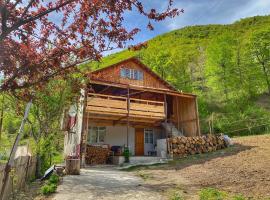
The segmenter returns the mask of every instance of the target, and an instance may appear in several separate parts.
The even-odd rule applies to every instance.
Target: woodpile
[[[226,144],[224,139],[222,135],[206,135],[204,136],[189,137],[185,137],[183,136],[170,138],[168,142],[169,144],[169,150],[173,157],[186,157],[187,155],[191,155],[205,153],[215,151],[221,149],[226,148]]]
[[[106,164],[107,161],[109,156],[110,152],[109,148],[105,148],[101,146],[97,146],[87,145],[86,154],[86,164],[94,165],[99,164]]]

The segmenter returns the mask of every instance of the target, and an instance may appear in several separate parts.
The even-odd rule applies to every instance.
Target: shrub
[[[44,195],[48,195],[55,192],[57,187],[57,185],[53,183],[47,183],[49,184],[45,184],[45,185],[41,187],[41,193]]]
[[[56,184],[58,184],[59,180],[59,176],[56,174],[52,174],[49,179],[49,183]]]
[[[206,188],[201,190],[199,196],[200,196],[200,200],[225,200],[227,198],[227,194],[226,193],[213,188]]]
[[[56,174],[52,174],[49,179],[44,186],[41,187],[41,193],[44,195],[48,195],[55,192],[57,188],[57,184],[59,183],[59,176]]]

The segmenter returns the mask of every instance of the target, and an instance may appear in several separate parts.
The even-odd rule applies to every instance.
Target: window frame
[[[90,144],[101,144],[105,143],[105,139],[107,132],[107,128],[104,126],[90,126],[88,130],[88,134],[87,143]],[[94,137],[95,139],[95,141],[91,141],[92,139],[92,135],[94,132],[95,130],[96,132],[95,131],[96,136]],[[103,137],[103,141],[100,141],[100,137],[101,139]],[[101,134],[103,134],[103,136],[101,137]]]
[[[129,79],[132,80],[137,80],[142,81],[143,79],[143,71],[136,69],[124,67],[121,67],[120,70],[120,77],[123,78]]]
[[[147,129],[144,129],[144,143],[147,144],[154,144],[154,129],[149,128],[145,128]]]

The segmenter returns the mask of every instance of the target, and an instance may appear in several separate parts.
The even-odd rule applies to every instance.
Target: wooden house
[[[133,156],[143,156],[156,155],[157,147],[157,141],[161,139],[165,139],[174,135],[194,136],[200,135],[200,131],[197,100],[196,95],[180,92],[160,77],[136,58],[132,57],[113,65],[97,70],[89,74],[90,83],[85,91],[84,96],[81,101],[81,107],[80,112],[77,117],[77,130],[81,130],[77,134],[77,143],[81,147],[74,150],[81,149],[79,153],[83,160],[86,156],[86,144],[95,145],[127,146]],[[67,139],[66,143],[70,142]]]

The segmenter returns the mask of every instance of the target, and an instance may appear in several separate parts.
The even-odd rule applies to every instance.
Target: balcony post
[[[168,117],[167,113],[168,115],[167,110],[167,96],[164,92],[164,97],[165,107],[164,105],[165,111],[165,123],[169,123],[168,122],[167,116]],[[166,137],[165,135],[166,139],[167,153],[167,154],[171,153],[169,151],[168,136],[167,130],[165,130]]]
[[[127,92],[127,146],[129,149],[129,120],[130,106],[130,90],[128,85]]]

